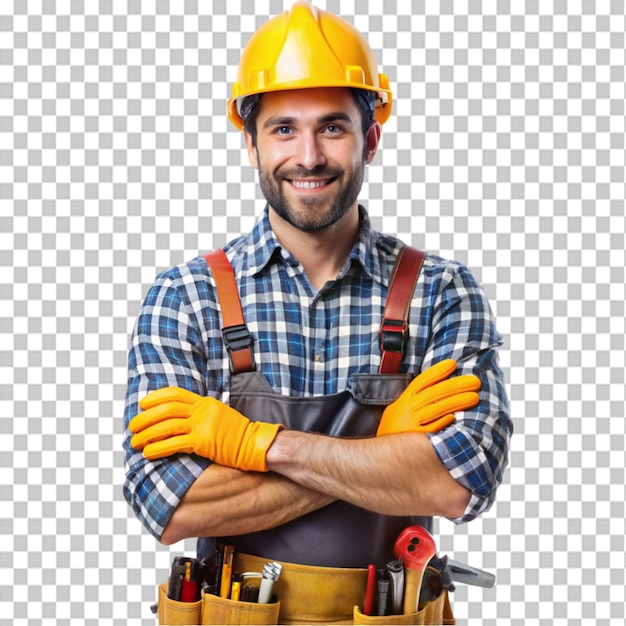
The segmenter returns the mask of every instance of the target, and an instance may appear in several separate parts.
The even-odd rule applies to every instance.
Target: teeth
[[[321,187],[325,185],[327,181],[299,181],[293,180],[292,183],[295,187],[305,189],[312,189]]]

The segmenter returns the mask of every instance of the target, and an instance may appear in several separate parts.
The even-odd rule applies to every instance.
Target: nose
[[[298,139],[296,159],[299,166],[311,170],[318,166],[322,165],[326,162],[319,137],[317,133],[308,131],[302,133]]]

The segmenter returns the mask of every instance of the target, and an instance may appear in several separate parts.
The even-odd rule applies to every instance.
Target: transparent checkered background
[[[193,553],[193,540],[163,548],[144,531],[123,500],[122,419],[128,337],[143,296],[158,271],[220,245],[250,227],[263,205],[238,132],[228,124],[224,106],[242,46],[265,19],[291,6],[284,0],[158,1],[1,0],[0,9],[1,396],[0,617],[1,624],[150,624],[156,584],[165,580],[172,554]],[[491,590],[459,586],[453,600],[459,623],[538,624],[624,623],[625,387],[624,383],[625,15],[621,0],[440,1],[318,0],[318,6],[343,15],[367,34],[396,95],[394,115],[384,128],[382,150],[369,170],[362,196],[376,226],[419,246],[466,263],[486,287],[506,342],[502,355],[515,426],[510,462],[496,505],[479,520],[457,528],[444,519],[437,524],[440,551],[497,574],[497,586]]]

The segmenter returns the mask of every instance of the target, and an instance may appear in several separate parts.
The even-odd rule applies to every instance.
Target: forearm
[[[269,469],[304,487],[376,512],[391,515],[437,515],[454,518],[462,515],[469,500],[469,491],[455,481],[439,460],[427,437],[423,434],[409,433],[364,439],[344,439],[291,431],[281,431],[268,451],[267,462]]]
[[[227,536],[259,531],[275,527],[330,504],[334,500],[332,496],[317,492],[293,482],[287,478],[273,473],[246,472],[222,466],[214,463],[206,469],[185,494],[161,536],[162,543],[171,544],[188,537],[211,536]]]

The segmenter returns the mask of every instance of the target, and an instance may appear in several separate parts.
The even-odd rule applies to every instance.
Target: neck
[[[288,223],[275,213],[271,207],[269,215],[271,226],[279,242],[293,254],[302,266],[311,284],[319,291],[325,283],[336,278],[351,250],[358,236],[360,225],[358,206],[356,203],[338,222],[321,231],[310,232],[302,231]]]

